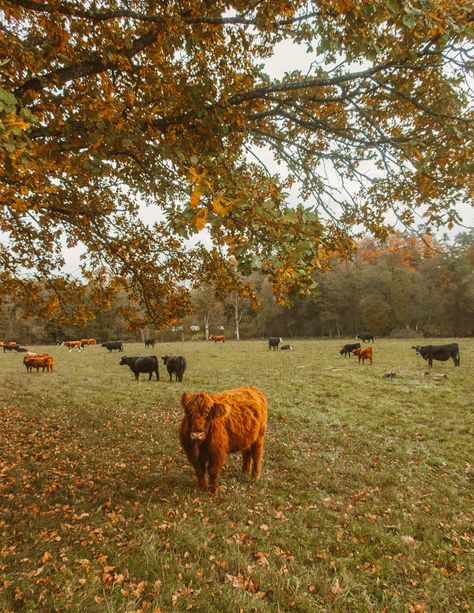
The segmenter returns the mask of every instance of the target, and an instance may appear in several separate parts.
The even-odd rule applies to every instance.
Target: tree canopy
[[[457,203],[473,198],[473,113],[469,75],[473,58],[474,11],[470,0],[317,0],[265,0],[253,2],[210,0],[128,1],[18,0],[1,2],[0,173],[1,230],[7,237],[0,247],[0,273],[4,291],[26,289],[25,300],[34,303],[46,300],[50,313],[69,306],[82,289],[62,273],[62,242],[87,246],[81,269],[85,278],[96,282],[95,304],[106,305],[117,291],[127,290],[135,303],[145,304],[149,319],[161,326],[181,318],[190,305],[186,282],[211,282],[229,291],[238,284],[239,275],[258,269],[268,275],[279,300],[315,291],[313,270],[324,270],[333,256],[350,254],[356,230],[361,227],[382,239],[388,235],[395,220],[407,227],[422,223],[425,230],[458,221]],[[275,79],[266,74],[264,64],[282,40],[307,46],[308,67]],[[189,247],[188,238],[205,228],[213,245]],[[140,207],[156,207],[156,221],[151,225],[140,220]],[[279,174],[261,160],[264,149],[286,170]],[[299,205],[290,204],[287,190],[298,187]]]

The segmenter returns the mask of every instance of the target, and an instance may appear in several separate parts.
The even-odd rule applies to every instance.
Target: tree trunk
[[[209,339],[209,328],[210,314],[211,313],[207,312],[204,317],[205,337],[206,341],[210,340]]]
[[[235,332],[236,340],[240,341],[240,323],[242,315],[241,311],[239,314],[239,299],[238,294],[235,299],[234,305],[235,321]]]

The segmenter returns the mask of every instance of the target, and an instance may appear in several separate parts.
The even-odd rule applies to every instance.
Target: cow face
[[[120,365],[129,365],[133,362],[133,358],[128,358],[130,357],[123,356],[120,361],[119,364]]]
[[[417,345],[419,346],[412,346],[412,349],[415,349],[417,355],[421,355],[420,350],[421,350],[421,346]]]
[[[209,431],[212,420],[226,415],[228,410],[224,405],[214,402],[210,396],[204,393],[190,394],[192,393],[183,393],[181,401],[186,416],[191,440],[197,443],[202,443],[205,439]]]
[[[166,355],[165,356],[161,356],[162,361],[163,359],[163,364],[166,365],[169,357],[171,356]]]

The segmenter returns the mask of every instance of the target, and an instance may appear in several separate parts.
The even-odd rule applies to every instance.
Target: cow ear
[[[212,417],[217,418],[221,417],[225,417],[228,413],[228,408],[226,405],[218,403],[214,403],[212,410]]]
[[[187,392],[186,392],[182,394],[181,401],[182,406],[185,412],[186,412],[190,399],[192,396],[192,394]]]

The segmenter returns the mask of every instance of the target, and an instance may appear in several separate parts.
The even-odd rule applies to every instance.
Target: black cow
[[[186,359],[182,356],[174,356],[166,355],[161,358],[163,362],[166,367],[170,377],[170,381],[172,381],[172,375],[175,374],[176,381],[182,382],[184,373],[186,368]]]
[[[156,375],[156,379],[159,380],[158,361],[157,356],[153,355],[152,356],[132,357],[122,357],[119,364],[122,365],[128,365],[135,376],[135,380],[139,380],[139,373],[149,373],[149,379],[150,381],[154,372]]]
[[[101,343],[101,347],[103,347],[107,348],[110,353],[114,350],[118,350],[119,352],[123,352],[123,345],[122,341],[113,341],[109,342]]]
[[[374,342],[374,336],[370,333],[366,332],[358,335],[356,338],[361,340],[365,343],[366,342],[370,342],[370,341]]]
[[[147,339],[144,341],[145,347],[145,348],[150,347],[150,346],[154,348],[156,341],[155,339]]]
[[[293,346],[289,344],[286,344],[281,346],[281,350],[293,350]]]
[[[434,360],[442,361],[446,361],[452,358],[454,362],[455,366],[460,366],[460,356],[458,343],[452,343],[448,344],[442,345],[413,346],[412,348],[416,350],[416,354],[421,356],[426,360],[428,360],[429,366],[431,369]]]
[[[20,345],[8,345],[4,344],[3,349],[4,353],[8,351],[16,351],[18,346]]]
[[[355,349],[359,349],[361,347],[360,343],[355,343],[351,344],[345,344],[342,348],[339,353],[345,357],[346,358],[348,354],[350,358],[352,353]]]
[[[284,340],[280,337],[270,337],[268,340],[269,346],[269,350],[273,350],[274,349],[278,350],[278,348],[279,344]]]
[[[28,349],[24,347],[17,345],[18,346],[14,347],[15,351],[18,352],[28,352]]]

